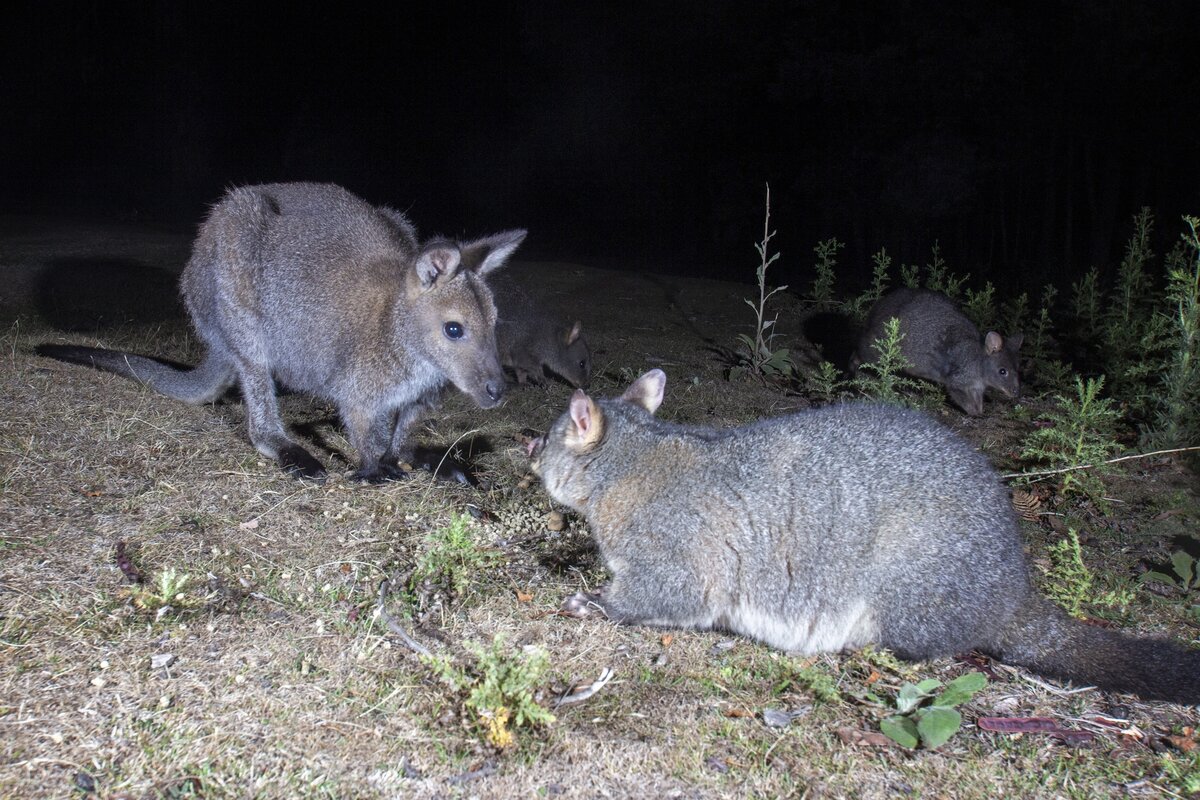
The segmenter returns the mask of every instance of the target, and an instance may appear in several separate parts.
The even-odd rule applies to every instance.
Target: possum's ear
[[[517,229],[499,233],[461,245],[463,260],[481,275],[485,275],[504,266],[510,257],[528,234],[524,229]]]
[[[603,417],[593,400],[581,389],[577,389],[573,394],[570,401],[569,411],[574,426],[568,431],[567,440],[568,445],[578,449],[586,449],[596,444],[600,439],[603,433]]]
[[[565,340],[565,344],[568,346],[574,343],[581,335],[581,322],[576,320],[566,335]]]
[[[986,335],[984,341],[985,354],[991,355],[996,353],[1003,349],[1004,341],[1001,335],[994,331],[989,331]]]
[[[420,290],[430,289],[438,280],[446,280],[452,277],[459,267],[462,259],[459,249],[453,244],[443,242],[430,245],[423,249],[417,260],[414,271]]]
[[[622,400],[638,405],[653,415],[663,400],[666,379],[665,373],[659,369],[653,369],[638,378],[621,396]]]

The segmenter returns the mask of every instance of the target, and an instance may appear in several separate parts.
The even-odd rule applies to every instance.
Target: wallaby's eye
[[[465,334],[465,327],[459,322],[452,321],[444,324],[443,328],[445,336],[450,339],[455,340],[462,338]]]
[[[1008,373],[1007,369],[1003,367],[999,369],[999,374],[1003,377],[1007,377]]]

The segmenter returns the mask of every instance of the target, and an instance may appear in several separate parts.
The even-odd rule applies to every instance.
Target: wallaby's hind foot
[[[380,463],[373,469],[358,469],[351,474],[350,479],[358,482],[376,485],[388,482],[407,479],[409,473],[400,466],[386,463]]]

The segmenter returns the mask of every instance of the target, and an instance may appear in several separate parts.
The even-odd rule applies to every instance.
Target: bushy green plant
[[[874,361],[861,364],[855,377],[848,382],[850,386],[867,397],[878,401],[898,404],[921,405],[920,401],[911,404],[905,392],[921,393],[926,391],[923,383],[901,374],[910,365],[900,349],[904,334],[900,330],[900,320],[891,317],[884,325],[884,336],[874,341],[871,347],[879,354]]]
[[[837,367],[829,361],[822,361],[816,370],[808,371],[805,375],[804,381],[806,393],[821,402],[827,404],[833,402],[843,395],[846,383]]]
[[[816,276],[808,293],[805,298],[812,307],[819,311],[831,310],[838,305],[834,297],[834,292],[836,281],[836,271],[837,253],[846,245],[835,238],[830,238],[817,244],[814,248],[817,258],[815,269]]]
[[[526,648],[518,653],[505,647],[503,635],[496,635],[489,647],[468,642],[467,649],[476,657],[473,664],[461,666],[444,657],[430,657],[429,662],[437,674],[456,691],[466,693],[463,705],[477,731],[485,741],[499,749],[509,748],[515,742],[514,729],[550,724],[555,721],[554,715],[537,701],[535,693],[544,679],[549,663],[547,654],[539,648]]]
[[[1144,388],[1139,405],[1145,409],[1150,422],[1143,431],[1143,443],[1156,447],[1182,447],[1200,443],[1200,232],[1200,218],[1184,217],[1188,229],[1166,260],[1167,284],[1163,300],[1142,340],[1144,355],[1142,361],[1130,369],[1130,376],[1143,380]]]
[[[857,323],[863,324],[870,309],[883,295],[887,291],[890,278],[891,258],[887,253],[886,248],[882,248],[871,256],[873,267],[871,283],[868,288],[844,305],[844,310],[851,319]]]
[[[962,718],[956,707],[966,702],[987,685],[987,678],[982,672],[972,672],[960,676],[946,685],[943,691],[937,692],[943,685],[941,681],[931,678],[915,683],[905,682],[896,696],[896,713],[881,721],[881,731],[892,740],[911,750],[921,746],[927,749],[935,749],[950,739],[961,728]]]
[[[1106,297],[1102,317],[1102,329],[1104,372],[1112,378],[1110,390],[1116,397],[1127,398],[1137,395],[1142,378],[1136,374],[1145,354],[1142,348],[1153,323],[1154,292],[1147,268],[1154,255],[1149,242],[1154,220],[1149,208],[1143,208],[1134,218],[1134,232],[1127,243],[1124,257],[1118,269],[1116,283]]]
[[[970,275],[959,277],[949,269],[945,260],[940,255],[940,244],[936,239],[932,247],[931,261],[926,266],[926,275],[925,282],[926,288],[943,293],[951,299],[957,301],[961,295],[963,287]]]
[[[470,528],[470,518],[463,513],[453,516],[449,525],[436,531],[426,538],[426,547],[409,578],[409,590],[416,593],[422,584],[440,584],[453,595],[461,595],[473,579],[496,559],[495,552],[480,546]]]
[[[995,306],[995,288],[989,280],[982,290],[967,289],[965,299],[962,308],[963,312],[980,331],[994,330],[997,326],[997,312]]]
[[[770,194],[768,185],[767,190],[763,240],[754,246],[760,257],[760,263],[756,271],[759,294],[757,301],[745,299],[746,304],[755,312],[754,337],[744,334],[738,334],[739,346],[736,352],[738,364],[733,371],[745,371],[757,377],[766,379],[789,380],[795,376],[796,368],[787,348],[772,349],[777,335],[774,329],[778,316],[768,319],[767,301],[777,293],[786,289],[786,285],[767,289],[767,270],[779,257],[779,253],[770,254],[769,245],[776,232],[770,230]]]
[[[1132,602],[1135,591],[1133,587],[1123,586],[1103,591],[1099,588],[1095,574],[1085,563],[1082,556],[1082,547],[1076,530],[1069,527],[1067,536],[1049,546],[1048,555],[1050,566],[1046,573],[1045,594],[1075,618],[1085,618],[1084,607],[1088,605],[1124,609]]]
[[[1047,426],[1038,428],[1026,438],[1021,454],[1022,460],[1062,470],[1058,488],[1061,495],[1083,494],[1098,504],[1103,504],[1103,484],[1099,476],[1105,469],[1104,461],[1120,448],[1115,437],[1115,427],[1121,415],[1111,399],[1098,396],[1104,385],[1104,376],[1085,379],[1077,376],[1075,398],[1056,394],[1053,408],[1046,416]]]

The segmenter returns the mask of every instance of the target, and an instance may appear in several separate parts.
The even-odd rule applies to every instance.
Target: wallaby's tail
[[[234,373],[230,364],[210,352],[201,364],[189,370],[181,368],[147,357],[118,351],[74,345],[43,345],[36,346],[35,351],[40,355],[69,363],[92,367],[136,380],[167,396],[193,404],[200,404],[214,401],[233,383]]]
[[[1133,637],[1115,630],[1089,625],[1071,618],[1050,602],[1040,597],[1030,597],[1011,623],[1001,634],[1001,642],[989,650],[1003,662],[1027,667],[1041,674],[1101,688],[1134,693],[1145,699],[1166,700],[1190,705],[1200,703],[1200,650],[1191,649],[1166,639]]]

